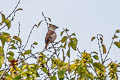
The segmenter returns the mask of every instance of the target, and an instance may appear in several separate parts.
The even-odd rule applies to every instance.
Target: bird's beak
[[[60,27],[56,26],[56,29]]]

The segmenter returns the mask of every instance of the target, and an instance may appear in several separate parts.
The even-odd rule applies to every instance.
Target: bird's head
[[[56,31],[54,30],[58,28],[58,27],[52,24],[49,24],[48,30]]]

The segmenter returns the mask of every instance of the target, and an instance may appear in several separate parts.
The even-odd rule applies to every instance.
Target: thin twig
[[[23,49],[25,49],[28,43],[31,36],[32,32],[36,25],[34,25],[31,30],[28,37],[25,45]]]
[[[97,38],[98,42],[99,52],[101,57],[101,61],[103,65],[103,58],[101,50],[100,41],[98,37],[99,34],[97,34]]]
[[[19,0],[17,4],[14,9],[6,19],[9,19],[7,18],[11,17],[12,13],[13,15],[13,12],[15,17],[15,12],[17,8],[20,3],[20,0]],[[0,29],[0,30],[4,29],[7,25],[5,25],[1,28]],[[12,21],[12,20],[11,19],[11,21]]]
[[[7,20],[10,16],[11,18],[11,15],[15,12],[17,8],[20,3],[20,0],[19,0],[17,4],[14,9],[7,18]]]
[[[21,54],[20,53],[22,53],[21,47],[22,49],[22,44],[20,44],[20,46],[17,44],[16,44],[19,50],[19,52],[20,52],[17,58],[17,60],[18,60]],[[18,36],[20,36],[20,32],[21,32],[20,28],[21,26],[19,21],[18,25],[19,23],[18,28]]]
[[[114,39],[112,37],[112,40],[108,51],[104,59],[104,64],[109,54],[113,44]],[[116,35],[116,31],[115,34],[113,35]]]
[[[76,45],[76,48],[78,52],[80,55],[81,57],[82,55],[78,47]],[[64,30],[69,38],[71,38],[71,37],[66,30]]]
[[[47,28],[49,23],[48,24],[46,17],[42,11],[42,16],[43,16],[45,21],[47,25]]]
[[[96,71],[92,66],[93,65],[89,65],[91,69],[95,72],[96,75],[99,79],[99,76]]]
[[[20,36],[21,28],[20,30],[21,25],[19,21],[18,25],[19,23],[18,30],[18,36]]]

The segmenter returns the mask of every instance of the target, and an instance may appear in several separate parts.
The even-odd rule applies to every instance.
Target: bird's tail
[[[46,44],[44,49],[47,49],[48,44],[47,46]]]
[[[46,44],[44,49],[47,49],[48,45],[48,43]]]

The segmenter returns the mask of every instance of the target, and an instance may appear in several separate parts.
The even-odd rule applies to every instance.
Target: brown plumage
[[[55,40],[57,36],[55,30],[55,29],[59,28],[57,26],[50,24],[49,23],[48,31],[45,38],[45,49],[47,49],[48,45],[53,42],[55,41],[53,40]]]

